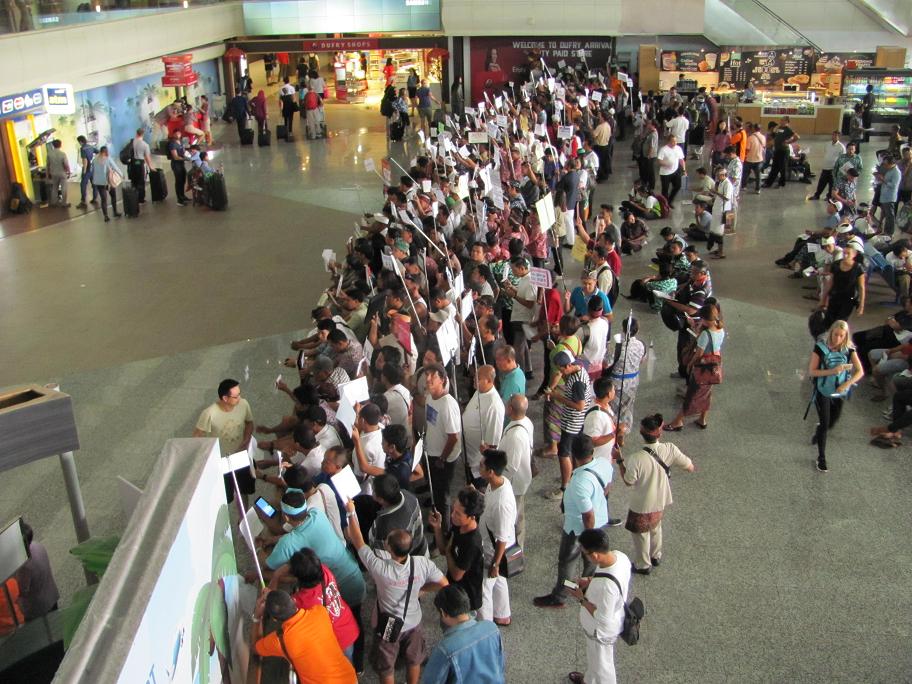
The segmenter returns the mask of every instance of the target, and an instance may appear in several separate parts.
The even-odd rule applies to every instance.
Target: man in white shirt
[[[387,413],[390,419],[390,424],[401,425],[411,432],[412,399],[411,392],[403,385],[404,375],[403,370],[398,366],[387,362],[381,371],[381,380],[385,388],[384,395],[387,399],[388,408]]]
[[[500,574],[500,564],[507,549],[515,544],[516,506],[514,494],[510,481],[503,476],[507,463],[507,456],[503,451],[490,449],[484,452],[481,473],[487,484],[484,509],[479,524],[487,573],[482,586],[482,605],[478,612],[478,618],[482,620],[493,620],[496,624],[504,626],[511,624],[508,579]]]
[[[677,115],[666,123],[666,128],[669,135],[673,135],[676,139],[676,142],[682,151],[685,158],[687,154],[686,136],[690,126],[690,122],[685,115],[685,110],[684,106],[680,106],[677,110]]]
[[[373,476],[365,472],[361,465],[362,459],[365,464],[380,469],[384,468],[386,456],[382,443],[381,411],[377,405],[372,403],[365,403],[360,409],[351,433],[355,455],[353,462],[353,470],[361,485],[362,494],[373,495]]]
[[[500,441],[504,424],[505,406],[495,386],[496,369],[490,365],[483,365],[477,369],[477,390],[468,403],[463,414],[463,428],[466,457],[473,476],[477,480],[481,478],[479,467],[481,462],[483,445],[490,448],[497,448]],[[476,487],[481,488],[484,482],[476,482]]]
[[[513,346],[516,352],[518,362],[528,380],[532,374],[531,360],[529,342],[536,335],[536,331],[532,324],[538,312],[537,288],[531,281],[529,274],[529,264],[524,257],[519,256],[511,259],[510,267],[514,277],[518,279],[515,286],[507,279],[502,284],[502,291],[513,300],[512,314],[510,322],[513,338]]]
[[[658,567],[662,556],[662,533],[661,522],[664,510],[672,501],[669,473],[672,467],[679,467],[688,472],[694,472],[695,467],[692,461],[673,444],[659,442],[663,424],[661,415],[646,416],[641,422],[640,433],[646,443],[641,450],[623,459],[615,459],[624,483],[631,488],[626,528],[632,532],[634,551],[634,573],[649,575],[653,567]]]
[[[516,536],[518,544],[523,548],[525,541],[525,529],[524,500],[532,481],[532,474],[531,470],[534,427],[531,421],[527,416],[528,400],[525,396],[516,394],[507,403],[506,409],[509,422],[504,429],[498,448],[507,454],[507,466],[503,475],[511,482],[516,502]]]
[[[327,417],[325,409],[319,406],[312,406],[307,409],[306,413],[301,419],[310,424],[311,428],[318,443],[325,449],[341,446],[341,440],[335,427],[327,423]]]
[[[825,151],[818,182],[815,193],[808,198],[817,201],[826,187],[828,200],[833,187],[834,181],[834,167],[838,158],[842,155],[846,154],[846,146],[839,140],[840,132],[836,130],[831,133],[831,142],[825,146]]]
[[[461,412],[458,402],[447,391],[447,377],[445,369],[440,364],[433,364],[424,368],[427,393],[425,410],[426,418],[426,428],[424,446],[431,472],[432,494],[433,505],[440,514],[445,529],[449,524],[450,503],[449,492],[455,470],[456,462],[462,449],[461,438]]]
[[[584,421],[583,432],[591,438],[594,448],[593,457],[605,459],[608,463],[612,464],[616,433],[616,420],[611,405],[615,398],[616,390],[611,377],[604,376],[597,379],[593,384],[593,389],[595,396],[593,406],[587,410]],[[606,501],[608,488],[613,480],[613,468],[608,468],[606,482]],[[621,525],[622,519],[610,517],[610,504],[608,526],[615,527]]]
[[[681,187],[682,174],[686,173],[685,156],[678,144],[676,136],[670,135],[665,138],[665,144],[660,148],[657,158],[658,162],[662,194],[667,198],[669,205],[673,207],[673,201]]]
[[[582,358],[586,360],[588,364],[587,371],[591,381],[601,376],[604,360],[608,349],[608,339],[610,332],[610,324],[604,313],[604,305],[600,297],[592,297],[587,304],[588,321],[579,330],[577,334],[583,341]]]
[[[734,186],[728,178],[727,167],[719,166],[716,172],[716,186],[712,193],[717,199],[713,205],[710,233],[707,242],[707,252],[711,253],[714,258],[725,259],[724,248],[724,239],[726,215],[734,210]],[[711,250],[717,244],[719,249],[713,254]]]
[[[614,661],[614,645],[623,628],[624,606],[628,598],[631,570],[630,559],[623,553],[610,547],[607,531],[600,529],[587,529],[580,535],[579,542],[582,553],[595,567],[595,572],[591,578],[579,578],[579,589],[570,590],[571,595],[580,601],[580,623],[586,638],[587,669],[585,673],[573,672],[569,673],[569,680],[577,684],[588,682],[614,684],[616,680]]]

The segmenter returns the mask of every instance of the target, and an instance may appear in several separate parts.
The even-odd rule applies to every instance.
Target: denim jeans
[[[577,542],[578,537],[575,533],[562,531],[557,564],[557,580],[551,594],[558,599],[564,599],[567,594],[567,589],[564,585],[564,580],[577,578],[576,565],[579,558],[583,558],[583,568],[581,576],[591,576],[594,572],[596,566],[583,555]]]

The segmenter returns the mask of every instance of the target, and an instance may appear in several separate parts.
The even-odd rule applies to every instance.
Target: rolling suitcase
[[[276,133],[277,139],[287,139],[287,130],[285,124],[279,124],[276,129]]]
[[[149,176],[151,192],[151,198],[153,202],[164,201],[168,195],[167,183],[163,169],[156,169],[149,172]]]
[[[252,145],[254,141],[254,132],[252,128],[247,128],[242,130],[240,140],[242,145]]]
[[[257,141],[260,147],[266,146],[270,146],[271,142],[271,131],[267,129],[266,130],[258,134]]]
[[[125,216],[129,218],[133,218],[138,217],[140,212],[139,195],[137,188],[124,184],[122,187],[122,196]]]
[[[217,211],[225,210],[227,206],[227,191],[224,176],[220,173],[213,173],[206,177],[205,183],[207,203],[210,208]]]

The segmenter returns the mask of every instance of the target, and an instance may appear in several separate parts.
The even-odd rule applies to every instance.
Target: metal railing
[[[804,34],[773,11],[764,3],[760,0],[721,0],[724,4],[737,13],[753,26],[757,30],[769,37],[771,45],[784,46],[797,46],[810,47],[820,52],[820,48]]]

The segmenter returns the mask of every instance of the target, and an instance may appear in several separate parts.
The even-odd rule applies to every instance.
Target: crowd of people
[[[634,212],[593,203],[595,184],[608,181],[616,131],[616,102],[627,87],[614,76],[583,82],[566,73],[492,94],[460,116],[442,115],[443,125],[414,131],[420,153],[403,168],[392,155],[384,169],[384,206],[364,217],[342,260],[326,259],[333,279],[312,310],[313,329],[290,345],[296,353],[285,362],[300,378],[276,386],[292,400],[293,411],[273,425],[257,425],[236,381],[227,379],[197,423],[196,436],[218,436],[225,455],[243,449],[255,432],[270,455],[258,463],[257,478],[238,470],[240,497],[262,492],[279,514],[274,520],[262,513],[259,557],[267,582],[256,612],[279,626],[287,645],[254,625],[257,653],[288,658],[302,681],[352,681],[368,662],[383,682],[392,682],[396,664],[405,665],[408,682],[503,682],[506,657],[498,631],[513,624],[509,586],[523,565],[527,535],[525,508],[543,459],[557,459],[559,475],[545,491],[562,520],[562,533],[552,541],[559,565],[554,587],[533,601],[541,609],[556,609],[578,600],[587,650],[586,671],[570,673],[571,680],[599,684],[615,681],[613,649],[623,626],[632,574],[649,575],[663,562],[662,516],[671,501],[670,469],[694,470],[694,462],[662,436],[683,429],[688,417],[707,430],[713,385],[722,382],[723,319],[705,260],[669,227],[652,259],[667,283],[640,277],[645,316],[658,313],[675,338],[680,409],[672,420],[637,412],[636,397],[640,377],[650,366],[651,351],[638,337],[638,318],[615,314],[622,288],[623,256],[643,251],[649,232]],[[427,644],[418,600],[431,591],[445,632],[437,645]],[[626,516],[608,501],[615,472],[632,493]],[[606,529],[623,525],[631,533],[632,555],[623,553]],[[350,468],[361,492],[350,499],[338,490],[339,474]],[[543,419],[535,426],[529,411],[532,402],[541,402]],[[630,431],[639,431],[644,447],[631,445]],[[235,497],[233,481],[225,479],[228,499]],[[368,582],[378,600],[366,600]]]

